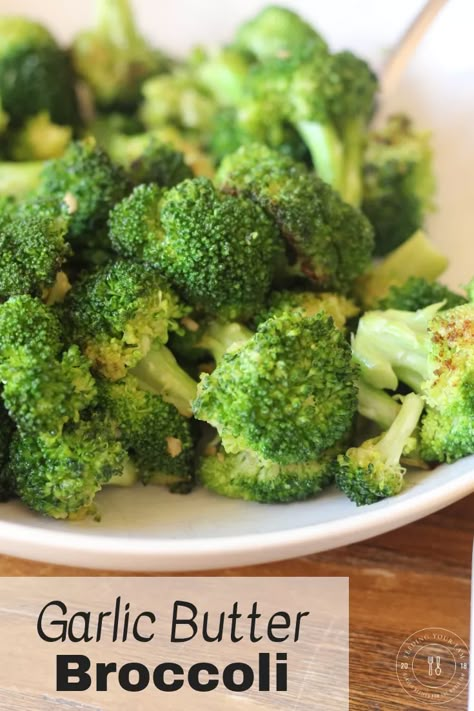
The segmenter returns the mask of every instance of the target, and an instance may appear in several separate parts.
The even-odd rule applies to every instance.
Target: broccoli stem
[[[375,446],[382,455],[388,465],[398,465],[404,449],[408,440],[411,436],[416,428],[424,408],[424,402],[423,398],[413,393],[409,393],[404,399],[399,412],[392,424]]]
[[[0,162],[0,195],[11,196],[20,198],[26,195],[37,187],[39,183],[42,170],[44,165],[43,161],[33,161],[31,162]]]
[[[410,277],[424,278],[428,281],[434,281],[444,272],[448,265],[448,259],[435,248],[422,231],[417,231],[411,238],[391,253],[380,263],[373,267],[371,271],[359,279],[356,286],[358,296],[366,309],[372,308],[378,301],[386,296],[392,286],[398,286],[402,284]]]
[[[143,388],[160,395],[165,401],[174,405],[181,414],[188,417],[192,415],[191,403],[196,398],[197,384],[178,364],[172,353],[167,347],[158,344],[153,346],[149,352],[131,372],[136,376]]]
[[[103,36],[108,37],[113,44],[122,49],[126,49],[137,43],[141,43],[142,39],[136,26],[129,0],[96,0],[95,7],[95,27]]]
[[[364,417],[374,422],[383,430],[388,430],[396,418],[401,408],[400,403],[396,402],[389,394],[368,384],[363,380],[359,381],[358,396],[358,412]]]
[[[123,471],[119,474],[113,476],[106,484],[106,486],[110,486],[127,487],[133,486],[138,480],[138,470],[136,466],[130,458],[127,458],[124,464]]]
[[[343,133],[343,172],[341,182],[341,197],[348,203],[357,207],[361,204],[363,188],[362,181],[362,168],[364,148],[364,122],[359,116],[358,118],[347,121]]]
[[[311,155],[313,163],[318,174],[323,180],[331,185],[337,190],[341,189],[343,161],[343,148],[335,130],[330,124],[323,124],[313,121],[298,121],[297,128]]]
[[[212,322],[208,327],[200,340],[198,345],[211,353],[216,363],[220,362],[227,351],[236,348],[249,340],[254,335],[248,328],[236,322],[225,324],[218,322]]]

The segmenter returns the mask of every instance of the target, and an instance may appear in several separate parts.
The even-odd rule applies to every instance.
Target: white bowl
[[[172,495],[158,488],[108,489],[97,497],[102,513],[102,522],[62,523],[39,518],[15,502],[0,506],[0,552],[55,563],[123,570],[193,570],[256,563],[320,551],[361,540],[407,523],[434,511],[474,491],[474,457],[435,470],[409,475],[407,489],[399,496],[359,510],[334,489],[311,501],[286,505],[261,505],[229,500],[198,490],[187,496]],[[458,0],[443,11],[419,51],[386,111],[407,110],[423,125],[434,128],[439,184],[439,212],[429,220],[429,231],[434,240],[452,258],[447,280],[453,287],[466,283],[474,273],[474,248],[471,240],[474,223],[474,70],[471,33],[474,10],[471,0]],[[385,49],[391,46],[422,3],[404,0],[394,3],[381,3],[377,0],[359,0],[356,10],[352,0],[334,0],[325,4],[302,0],[285,4],[298,9],[319,26],[337,49],[344,46],[358,51],[379,66]],[[216,0],[176,0],[172,3],[154,3],[150,0],[136,2],[142,22],[157,43],[182,52],[195,42],[215,43],[227,39],[236,23],[266,3],[250,0],[227,4]],[[64,41],[90,18],[92,0],[85,3],[65,3],[60,0],[0,0],[0,12],[24,13],[47,21]]]

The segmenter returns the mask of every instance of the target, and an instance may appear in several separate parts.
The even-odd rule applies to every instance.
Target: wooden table
[[[425,711],[431,707],[411,700],[399,686],[395,670],[395,660],[400,644],[413,632],[426,627],[443,627],[457,634],[468,643],[469,636],[470,563],[474,526],[474,495],[440,512],[409,526],[365,542],[330,552],[277,563],[206,573],[211,575],[280,576],[350,576],[351,652],[351,711]],[[122,574],[47,565],[0,556],[0,571],[3,576],[69,576]],[[467,695],[463,694],[454,701],[440,707],[454,711],[466,711]]]

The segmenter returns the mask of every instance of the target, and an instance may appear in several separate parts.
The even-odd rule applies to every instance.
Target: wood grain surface
[[[348,576],[350,580],[351,657],[350,662],[351,711],[427,711],[431,706],[410,699],[399,686],[395,670],[396,655],[401,644],[413,632],[426,627],[443,627],[457,634],[469,643],[470,563],[474,528],[474,496],[470,496],[445,510],[391,533],[351,546],[329,552],[271,564],[198,573],[211,575],[278,576]],[[112,571],[97,571],[48,565],[0,556],[0,571],[3,576],[48,576],[123,575]],[[441,707],[453,711],[466,711],[468,694],[464,693],[456,699]]]

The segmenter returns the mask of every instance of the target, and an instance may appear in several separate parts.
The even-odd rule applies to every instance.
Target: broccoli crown
[[[358,447],[349,449],[346,454],[338,456],[334,464],[334,468],[337,485],[348,497],[358,505],[374,503],[380,499],[395,495],[402,490],[405,470],[400,463],[400,458],[407,443],[416,427],[424,409],[424,400],[420,397],[411,392],[405,399],[395,419],[388,430],[380,437],[368,440]]]
[[[30,293],[40,295],[44,289],[52,285],[58,272],[69,253],[69,248],[64,239],[67,231],[68,223],[64,216],[48,214],[48,210],[43,209],[18,211],[18,219],[4,220],[0,226],[0,300],[10,296]]]
[[[63,156],[46,163],[41,178],[40,194],[59,201],[64,201],[68,206],[70,215],[69,236],[73,243],[93,234],[105,226],[110,209],[129,192],[130,186],[128,179],[123,169],[113,163],[105,152],[97,146],[93,138],[88,138],[82,141],[73,142]]]
[[[198,464],[198,478],[205,487],[223,496],[266,503],[289,502],[309,498],[328,486],[332,480],[332,469],[331,465],[333,454],[324,453],[314,461],[283,465],[260,457],[255,452],[245,451],[232,454],[226,453],[222,446],[210,446],[205,452]]]
[[[146,134],[140,134],[135,136],[121,137],[120,143],[122,148],[111,151],[112,158],[121,163],[120,151],[126,151],[130,159],[125,162],[128,173],[134,185],[152,183],[165,187],[172,187],[185,180],[193,177],[193,172],[185,161],[183,153],[177,150],[171,145]]]
[[[41,355],[19,352],[0,363],[0,380],[3,384],[3,399],[10,416],[22,433],[34,433],[41,432],[55,435],[61,432],[65,423],[78,421],[81,412],[93,402],[96,396],[95,382],[90,373],[90,364],[87,358],[81,355],[77,346],[71,346],[61,357],[53,360],[47,352]]]
[[[196,417],[215,426],[221,436],[224,448],[231,453],[246,450],[254,451],[264,458],[284,464],[312,461],[322,452],[346,434],[351,425],[357,404],[356,369],[352,364],[350,347],[327,315],[320,313],[310,319],[295,313],[272,318],[261,325],[255,335],[240,347],[226,354],[212,374],[203,376],[193,408]]]
[[[196,67],[196,75],[199,81],[207,90],[221,107],[233,106],[241,101],[245,88],[248,73],[250,66],[250,59],[247,53],[242,51],[235,47],[224,47],[218,51],[207,54],[205,51],[200,53],[200,57]]]
[[[39,357],[43,354],[47,357],[54,358],[62,351],[64,344],[64,338],[60,322],[54,310],[48,307],[37,298],[27,295],[12,297],[0,305],[0,363],[21,354]]]
[[[16,161],[40,161],[58,157],[63,154],[72,137],[72,131],[71,127],[53,123],[47,112],[42,112],[26,121],[25,125],[13,136],[11,151],[11,158]]]
[[[9,417],[6,410],[0,401],[0,502],[8,500],[11,496],[13,492],[11,482],[7,472],[7,465],[9,457],[9,448],[14,429],[13,423]]]
[[[24,18],[3,15],[0,19],[0,94],[3,106],[13,124],[20,124],[29,116],[33,116],[42,111],[47,111],[53,121],[60,124],[73,125],[77,123],[78,109],[74,86],[74,79],[67,53],[60,49],[48,31],[37,23]]]
[[[192,73],[184,69],[177,69],[172,73],[151,78],[144,83],[142,92],[144,97],[140,110],[140,118],[148,129],[160,128],[169,125],[176,126],[181,129],[202,132],[206,132],[210,127],[216,108],[215,101]]]
[[[253,318],[257,325],[269,318],[283,314],[298,311],[308,318],[322,311],[332,317],[336,327],[340,329],[344,328],[348,319],[355,317],[359,314],[359,309],[353,301],[339,294],[328,292],[315,293],[308,291],[275,291],[271,293],[264,308]]]
[[[426,213],[433,209],[433,197],[435,189],[431,141],[430,134],[417,132],[413,127],[410,119],[400,114],[390,118],[384,130],[371,136],[365,156],[363,196],[362,208],[375,228],[376,254],[383,255],[400,245],[422,226]]]
[[[257,305],[263,301],[271,285],[278,258],[284,250],[277,230],[259,206],[246,198],[230,196],[217,191],[209,179],[197,178],[184,182],[167,192],[162,199],[160,212],[162,233],[155,240],[157,256],[153,261],[169,279],[186,301],[211,313],[220,313],[230,318],[237,318],[253,311]]]
[[[124,377],[128,368],[138,363],[146,354],[155,340],[165,344],[168,337],[168,331],[177,328],[177,321],[186,314],[187,310],[157,272],[153,269],[137,263],[119,260],[84,276],[69,293],[64,304],[64,318],[66,326],[70,328],[73,340],[79,343],[97,370],[112,381]]]
[[[27,506],[40,513],[57,519],[80,518],[93,511],[93,502],[96,494],[112,477],[120,474],[123,470],[126,454],[119,442],[115,440],[111,426],[98,417],[65,428],[61,438],[39,435],[14,435],[10,450],[9,473],[16,483],[16,492]]]
[[[420,454],[425,461],[432,462],[451,462],[474,453],[474,404],[472,376],[469,383],[465,383],[461,389],[462,393],[461,398],[455,401],[452,405],[442,409],[428,408],[422,422],[420,436]]]
[[[160,212],[163,198],[165,191],[156,184],[144,184],[138,186],[112,209],[109,215],[109,235],[113,248],[124,257],[137,259],[155,265],[159,264],[162,243],[165,239],[161,223]]]
[[[429,306],[436,303],[445,302],[443,309],[450,309],[465,303],[468,301],[463,296],[452,291],[444,285],[438,282],[432,282],[420,277],[409,277],[403,284],[391,286],[387,295],[378,302],[376,308],[383,309],[394,309],[408,311],[415,311]]]
[[[378,85],[376,76],[365,61],[348,51],[341,51],[330,56],[327,72],[327,92],[328,112],[340,132],[344,132],[347,122],[355,118],[361,118],[365,124],[370,118],[374,110],[375,96]]]
[[[307,52],[319,52],[328,49],[325,40],[307,23],[295,13],[288,9],[277,6],[267,6],[258,15],[241,25],[236,34],[235,41],[236,46],[253,55],[258,59],[262,61],[275,57],[289,55],[300,55]]]
[[[77,72],[89,85],[96,101],[99,106],[106,109],[117,108],[124,110],[134,109],[140,101],[140,87],[144,80],[167,69],[168,62],[160,52],[150,47],[139,32],[134,20],[129,0],[98,0],[96,4],[96,18],[95,25],[92,29],[82,32],[75,38],[72,49],[73,62]]]
[[[255,144],[238,150],[235,154],[226,157],[219,168],[216,181],[227,191],[240,193],[257,202],[277,223],[283,235],[296,253],[298,267],[303,274],[311,278],[322,288],[329,288],[344,292],[349,291],[353,280],[370,266],[373,246],[373,235],[371,226],[359,211],[341,200],[337,193],[303,166],[262,145]]]
[[[181,416],[173,405],[165,402],[160,396],[143,389],[137,379],[132,375],[128,374],[126,378],[116,383],[101,381],[99,390],[100,404],[118,426],[119,438],[139,468],[141,480],[145,482],[175,483],[192,480],[193,446],[189,419]]]

